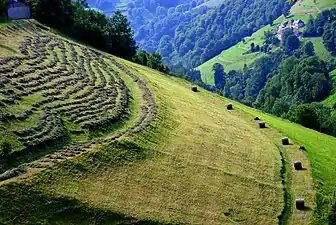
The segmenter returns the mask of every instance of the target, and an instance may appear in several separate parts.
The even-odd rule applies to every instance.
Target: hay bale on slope
[[[259,125],[260,130],[261,129],[266,128],[266,126],[265,122],[260,122],[258,123]]]
[[[303,169],[302,164],[300,161],[296,161],[295,160],[294,165],[295,170],[302,170]]]
[[[305,204],[304,199],[300,198],[298,199],[296,199],[296,208],[299,210],[304,210],[305,208]]]
[[[198,92],[198,90],[197,86],[192,86],[191,89],[193,92]]]
[[[253,119],[257,121],[261,119],[259,117],[255,117],[255,118]]]
[[[288,137],[283,137],[282,140],[282,144],[285,145],[289,145],[289,141]]]
[[[230,103],[228,104],[227,105],[227,110],[232,110],[233,109],[233,105]]]

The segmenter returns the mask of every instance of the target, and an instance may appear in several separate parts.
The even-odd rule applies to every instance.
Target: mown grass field
[[[109,62],[103,74],[109,80],[108,70],[112,70],[122,78],[129,89],[131,102],[128,106],[130,116],[107,129],[100,129],[85,134],[78,140],[74,136],[70,136],[71,141],[87,142],[92,138],[89,149],[74,157],[69,157],[55,162],[51,168],[34,168],[31,162],[55,150],[51,148],[41,149],[41,154],[36,154],[34,159],[29,158],[28,173],[0,183],[0,224],[7,224],[238,224],[307,224],[311,222],[322,224],[326,222],[326,217],[330,206],[328,202],[335,188],[334,174],[336,169],[335,154],[333,147],[336,143],[336,139],[307,129],[234,102],[234,110],[228,111],[225,107],[229,100],[203,90],[195,93],[190,90],[191,84],[183,80],[165,75],[151,69],[121,59],[113,58],[117,61]],[[143,113],[148,97],[144,98],[142,86],[137,86],[139,79],[146,83],[154,98],[158,108],[155,119],[135,133],[111,139],[124,130],[128,130],[143,117],[149,120]],[[15,30],[8,36],[0,39],[1,44],[14,50],[11,55],[19,54],[17,47],[24,36],[35,36],[37,32],[29,32],[29,28]],[[295,209],[295,198],[305,198],[307,210],[299,211]],[[256,115],[267,123],[268,129],[259,129],[254,119]],[[305,170],[297,171],[293,169],[293,163],[296,159],[302,161]],[[285,147],[281,146],[281,138],[286,135],[290,137],[292,145]],[[9,125],[2,122],[2,133],[12,136]],[[296,150],[298,144],[306,146],[306,152]],[[66,59],[72,57],[70,48],[66,47]],[[64,126],[67,130],[73,128],[71,121]],[[5,41],[15,36],[17,43]],[[43,31],[44,35],[55,36],[49,31]],[[136,80],[130,78],[128,74],[136,74]],[[16,163],[27,167],[24,160]],[[97,82],[98,86],[103,78],[98,76]],[[78,146],[78,150],[86,148],[84,144]],[[17,122],[22,126],[30,121]],[[111,57],[102,53],[101,57]],[[75,48],[79,52],[80,44]],[[96,75],[98,67],[93,71]]]
[[[60,162],[54,170],[42,172],[29,186],[3,187],[1,197],[6,200],[7,193],[10,197],[14,190],[19,191],[23,188],[41,196],[49,196],[57,202],[64,198],[78,201],[93,210],[112,212],[121,215],[125,215],[138,219],[174,223],[233,224],[237,222],[244,224],[256,224],[261,221],[265,224],[275,224],[283,209],[284,199],[280,173],[281,159],[278,148],[250,121],[245,121],[227,111],[219,98],[207,92],[192,93],[188,83],[165,76],[147,68],[138,66],[124,61],[120,61],[147,83],[154,94],[160,109],[157,118],[143,133],[127,138],[122,138],[114,142],[98,142],[87,154]],[[12,204],[5,200],[1,208],[11,209],[9,214],[5,215],[0,212],[5,223],[38,223],[42,215],[29,213],[28,208],[35,208],[35,202],[20,202],[27,197],[21,193]],[[131,81],[127,81],[125,73],[120,69],[120,74],[130,88],[135,107],[141,106],[141,98],[137,98],[138,93]],[[19,219],[9,220],[11,213],[16,213],[16,209],[22,207],[26,222]],[[30,33],[20,32],[11,34],[22,38]],[[58,205],[57,212],[65,210],[62,205]],[[54,212],[48,212],[49,218],[54,218]],[[137,111],[132,111],[132,115],[138,119]],[[9,132],[12,127],[8,127],[3,133]],[[259,139],[264,139],[264,143],[260,146]],[[27,123],[18,122],[21,126],[28,125]],[[10,47],[15,49],[15,44],[11,42]],[[127,120],[126,124],[135,122]],[[41,200],[40,204],[48,204]]]
[[[14,157],[8,168],[19,165],[28,167],[28,173],[0,183],[0,224],[149,224],[276,224],[280,221],[292,224],[307,224],[313,217],[315,186],[312,181],[310,171],[326,185],[317,187],[319,192],[325,191],[328,197],[334,182],[331,177],[334,167],[331,160],[326,166],[331,166],[330,171],[316,162],[323,163],[333,156],[330,148],[324,149],[322,155],[314,145],[310,146],[308,140],[290,136],[295,141],[308,147],[308,156],[312,156],[312,168],[303,152],[297,150],[296,144],[284,148],[280,141],[283,135],[294,135],[277,124],[285,124],[289,130],[292,126],[303,135],[310,135],[311,131],[252,110],[234,102],[235,110],[229,111],[225,108],[228,100],[203,90],[194,94],[190,89],[190,83],[120,59],[114,59],[118,62],[108,63],[107,67],[122,78],[129,89],[132,101],[128,107],[130,114],[127,118],[110,127],[79,135],[70,135],[70,143],[62,143],[66,146],[77,142],[84,143],[75,146],[74,152],[85,149],[83,153],[76,156],[62,158],[55,161],[40,161],[47,159],[46,154],[55,155],[56,146],[41,149],[38,155],[33,150],[25,161]],[[118,137],[114,135],[129,129],[143,117],[147,120],[147,116],[141,113],[145,107],[149,113],[152,109],[147,107],[142,88],[137,86],[138,82],[130,78],[128,74],[136,74],[147,86],[152,93],[158,108],[156,119],[135,133]],[[10,55],[20,55],[19,44],[27,35],[33,37],[41,31],[30,32],[28,27],[10,32],[0,40],[1,44],[13,50]],[[30,120],[8,124],[1,122],[3,135],[15,138],[11,130],[16,123],[22,127],[30,125]],[[294,200],[298,197],[304,197],[310,210],[299,211],[294,208]],[[273,128],[259,129],[250,112],[257,114]],[[27,107],[35,101],[32,97],[29,103],[12,106],[1,107],[1,111]],[[294,160],[301,160],[306,170],[294,171],[292,164]],[[72,55],[71,51],[72,42],[64,42],[66,58],[71,59]],[[64,116],[65,130],[80,129]],[[74,45],[77,53],[86,52],[81,45]],[[61,47],[65,38],[51,39]],[[44,30],[43,35],[55,37],[50,31]],[[101,84],[103,78],[97,75],[97,86]],[[322,135],[314,133],[314,138],[326,138]],[[39,168],[47,162],[53,167]],[[5,41],[15,36],[17,42]],[[110,79],[106,69],[103,73],[106,79]],[[328,137],[323,142],[336,139]],[[90,143],[89,148],[85,147],[86,142]],[[1,51],[2,57],[8,52]],[[94,74],[99,73],[96,67]]]
[[[252,41],[256,45],[262,45],[264,41],[264,32],[269,31],[275,31],[278,25],[286,20],[283,15],[273,22],[273,26],[267,25],[255,32],[249,37],[244,38],[245,42],[241,42],[224,51],[220,54],[199,66],[195,69],[200,70],[202,77],[202,81],[210,85],[214,85],[214,75],[212,68],[215,63],[221,63],[224,67],[224,71],[235,70],[239,70],[244,68],[244,64],[248,65],[252,63],[257,59],[267,54],[261,53],[261,52],[249,54],[245,54],[250,48]],[[287,20],[290,19],[302,19],[306,24],[309,19],[310,15],[314,16],[322,10],[336,7],[336,2],[332,0],[322,0],[318,1],[310,0],[299,0],[292,8],[290,12],[290,16]],[[312,41],[314,45],[316,54],[320,56],[323,60],[329,60],[331,55],[328,52],[323,45],[322,38],[301,38],[301,42]]]

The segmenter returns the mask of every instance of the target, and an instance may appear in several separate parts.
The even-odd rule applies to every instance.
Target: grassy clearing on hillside
[[[296,14],[316,14],[321,11],[325,9],[335,8],[336,6],[336,2],[333,0],[298,0],[298,2],[297,6],[292,8],[291,13]]]
[[[203,64],[196,68],[196,69],[201,71],[202,77],[202,81],[207,84],[214,85],[214,73],[212,70],[212,68],[215,63],[219,63],[223,65],[224,67],[224,71],[228,72],[229,70],[238,69],[243,69],[244,65],[244,64],[248,65],[258,58],[264,56],[265,54],[260,52],[249,54],[242,55],[247,51],[241,47],[244,47],[242,46],[236,45],[226,50],[221,54],[220,55],[215,57]]]
[[[336,102],[336,70],[335,70],[330,73],[330,75],[332,80],[333,86],[333,90],[331,92],[332,94],[327,98],[323,101],[323,105],[324,103],[325,105],[330,107],[333,108]]]
[[[214,85],[214,74],[212,70],[212,66],[216,63],[221,63],[224,67],[225,71],[234,70],[240,70],[244,68],[244,64],[249,65],[259,58],[267,54],[261,52],[257,52],[250,54],[243,54],[250,49],[251,43],[253,43],[256,45],[263,45],[264,39],[264,32],[276,30],[278,25],[283,22],[290,19],[301,19],[306,22],[308,21],[310,15],[294,15],[290,18],[286,19],[282,16],[275,20],[272,26],[268,25],[262,28],[255,32],[249,37],[244,38],[246,43],[240,42],[228,49],[224,51],[217,56],[204,63],[195,69],[201,70],[202,77],[202,81],[207,84]],[[311,41],[317,46],[316,53],[325,56],[326,54],[320,43],[319,44],[318,39],[311,38]]]
[[[305,43],[309,41],[311,41],[313,43],[315,51],[315,54],[321,58],[323,60],[328,61],[332,58],[333,58],[332,54],[326,49],[323,43],[323,41],[322,37],[313,37],[311,38],[302,38],[301,40]]]
[[[224,3],[226,1],[224,0],[210,0],[206,2],[201,5],[204,5],[208,7],[215,7]]]

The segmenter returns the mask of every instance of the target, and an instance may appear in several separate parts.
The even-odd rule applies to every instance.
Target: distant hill
[[[245,42],[240,42],[229,49],[225,50],[213,58],[199,66],[195,68],[200,70],[202,75],[202,80],[207,84],[213,85],[214,84],[212,67],[214,63],[219,63],[223,65],[226,71],[233,69],[243,69],[244,65],[245,64],[249,65],[257,59],[267,54],[260,52],[249,54],[244,54],[250,49],[250,45],[252,42],[256,45],[261,45],[264,41],[264,32],[272,30],[276,30],[278,25],[285,20],[283,16],[281,16],[273,22],[272,26],[268,25],[262,28],[255,32],[249,37],[244,38]],[[291,9],[289,19],[301,19],[307,23],[310,15],[315,15],[321,11],[325,9],[336,8],[336,2],[329,0],[314,1],[312,0],[298,0],[295,4]],[[322,59],[327,60],[333,58],[323,45],[321,38],[301,38],[302,42],[312,41],[316,50],[317,55],[319,55]]]

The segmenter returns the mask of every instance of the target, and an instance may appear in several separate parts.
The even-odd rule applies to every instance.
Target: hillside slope
[[[270,25],[265,26],[252,34],[250,37],[244,37],[245,42],[240,42],[204,63],[195,69],[200,70],[202,77],[202,81],[210,85],[214,85],[214,78],[213,80],[214,73],[212,70],[212,66],[216,63],[221,63],[224,67],[225,71],[234,70],[243,70],[244,64],[249,65],[259,58],[266,55],[264,52],[258,52],[247,54],[246,53],[250,48],[251,43],[262,46],[264,39],[264,32],[276,30],[278,25],[287,20],[282,16],[273,22],[272,26]],[[295,5],[291,8],[289,18],[292,19],[300,19],[307,23],[310,15],[314,16],[323,10],[327,9],[336,8],[336,2],[329,0],[314,1],[312,0],[298,0]],[[325,48],[322,41],[322,38],[300,38],[302,42],[312,41],[317,55],[324,60],[329,60],[332,56]]]
[[[10,66],[21,78],[15,77],[1,87],[2,100],[14,93],[21,93],[20,82],[29,97],[14,98],[15,104],[4,103],[0,108],[2,115],[16,115],[0,122],[2,139],[11,142],[15,152],[9,158],[1,160],[2,171],[19,168],[19,174],[0,182],[0,223],[7,224],[175,224],[276,224],[282,222],[292,224],[325,223],[329,212],[329,200],[334,190],[335,154],[332,148],[336,145],[336,139],[262,113],[236,103],[233,110],[227,110],[226,105],[228,101],[202,89],[198,92],[190,91],[190,83],[94,50],[56,35],[46,28],[30,23],[17,23],[1,30],[1,59],[6,55],[21,57],[34,55],[30,47],[39,48],[40,55],[47,52],[46,57],[37,62],[32,59],[21,59],[19,67],[3,61],[1,69]],[[62,139],[52,140],[45,145],[49,132],[30,133],[49,126],[34,127],[33,131],[21,131],[29,128],[47,108],[51,111],[52,121],[59,120],[65,134]],[[55,92],[55,87],[48,85],[58,81],[64,83],[61,78],[46,74],[42,77],[33,71],[27,74],[19,73],[28,69],[32,61],[35,66],[41,66],[40,70],[51,71],[64,65],[68,74],[63,77],[77,80],[77,84],[67,84],[50,98],[45,93]],[[121,103],[122,96],[128,96],[129,102],[118,109],[112,108],[99,114],[89,108],[97,104],[96,99],[107,100],[106,105],[112,102]],[[111,122],[88,130],[82,123],[97,121],[119,113]],[[296,211],[294,199],[304,197],[308,210]],[[31,139],[43,140],[43,144],[28,148],[23,143]],[[258,129],[255,115],[266,121],[268,129]],[[295,171],[292,165],[295,160],[301,160],[305,170]],[[281,138],[288,134],[293,145],[281,146]],[[111,89],[119,93],[117,99],[110,99],[104,96]],[[17,116],[31,107],[35,109],[20,121]],[[19,43],[26,43],[31,39],[26,55]],[[78,94],[83,94],[84,101],[79,104],[74,103]],[[77,85],[93,82],[88,88],[76,89]],[[306,145],[307,151],[297,151],[297,144]],[[81,121],[83,111],[100,118],[85,117]],[[13,72],[1,74],[2,81]],[[57,99],[68,92],[69,98]],[[47,64],[56,61],[55,69]],[[36,82],[43,88],[34,90]],[[81,110],[77,111],[70,105],[77,105]],[[19,139],[21,134],[30,138]],[[125,89],[129,90],[127,95],[122,94]],[[38,102],[43,105],[33,105]]]

